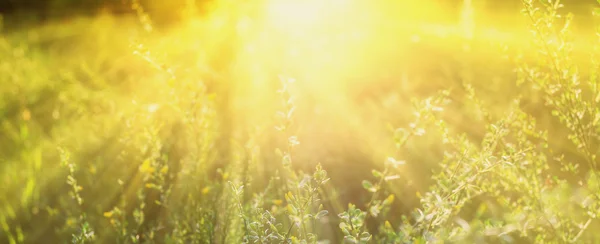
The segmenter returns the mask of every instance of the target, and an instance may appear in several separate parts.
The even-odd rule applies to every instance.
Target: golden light
[[[300,28],[305,29],[315,25],[328,24],[327,21],[337,17],[343,12],[347,10],[354,2],[350,0],[335,0],[329,1],[309,0],[305,1],[293,0],[271,0],[266,3],[267,9],[268,20],[276,23],[276,24],[289,30],[293,30],[295,28]]]
[[[299,1],[287,0],[283,1],[279,0],[280,1],[272,1],[267,3],[268,13],[268,19],[273,21],[283,27],[289,27],[290,29],[306,27],[315,23],[318,21],[320,15],[322,15],[323,8],[322,10],[323,1]]]
[[[213,66],[216,59],[231,68],[224,84],[230,89],[236,116],[245,120],[270,118],[277,82],[278,75],[296,78],[302,102],[309,100],[315,107],[303,112],[314,114],[299,116],[299,124],[317,123],[328,118],[330,124],[339,124],[339,130],[356,131],[363,140],[370,141],[375,151],[380,138],[388,134],[385,129],[379,133],[373,131],[383,127],[364,115],[355,105],[356,93],[362,93],[361,89],[381,90],[381,82],[402,82],[405,87],[408,79],[393,81],[399,77],[407,77],[406,72],[418,73],[423,71],[406,69],[407,65],[420,70],[428,70],[418,66],[425,58],[412,50],[414,46],[431,39],[442,40],[458,37],[480,37],[482,33],[475,30],[474,12],[478,10],[467,0],[456,11],[445,9],[439,1],[390,0],[376,1],[344,0],[257,0],[240,4],[233,1],[216,1],[214,6],[202,20],[173,32],[173,39],[179,42],[176,48],[191,46],[196,49],[180,51],[184,57],[197,56],[197,67],[204,69]],[[313,125],[307,125],[304,130],[310,135]],[[385,104],[391,104],[399,98],[390,97]],[[316,113],[322,115],[324,110],[327,118],[313,117]],[[367,123],[373,129],[364,129]],[[498,39],[496,34],[490,39]]]

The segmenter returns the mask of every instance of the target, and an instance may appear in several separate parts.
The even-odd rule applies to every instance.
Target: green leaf
[[[328,213],[328,211],[326,210],[321,210],[320,213],[319,211],[315,217],[315,219],[319,219],[327,215]]]
[[[362,184],[364,188],[370,192],[376,192],[377,190],[370,181],[366,180],[363,180]]]
[[[381,211],[381,209],[380,205],[376,204],[378,205],[375,205],[371,206],[369,210],[370,214],[374,217],[377,217]]]
[[[348,212],[344,212],[339,214],[338,213],[338,217],[339,217],[344,220],[347,221],[349,221],[349,214]]]
[[[371,238],[371,234],[368,233],[368,232],[365,232],[361,233],[360,237],[360,241],[363,242],[368,242]]]
[[[372,172],[373,176],[377,178],[381,178],[383,175],[383,173],[379,171],[376,170],[372,170]]]

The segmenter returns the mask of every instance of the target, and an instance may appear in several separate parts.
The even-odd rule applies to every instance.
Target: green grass
[[[271,243],[594,243],[599,241],[600,187],[597,168],[600,139],[600,94],[598,76],[598,41],[580,24],[573,33],[564,28],[566,16],[558,5],[524,1],[523,24],[502,35],[479,27],[471,40],[455,27],[412,22],[392,21],[393,13],[342,23],[332,14],[331,21],[310,28],[294,22],[298,30],[281,29],[251,6],[215,8],[209,16],[187,19],[176,25],[159,28],[138,8],[141,18],[103,14],[0,30],[0,243]],[[243,28],[236,22],[250,15],[255,21]]]

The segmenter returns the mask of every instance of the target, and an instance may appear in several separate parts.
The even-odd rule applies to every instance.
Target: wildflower
[[[111,211],[107,211],[109,212],[104,212],[103,216],[107,218],[111,218],[113,216],[113,212]]]
[[[385,221],[385,228],[389,229],[393,229],[390,222],[389,221]]]
[[[384,201],[385,206],[386,205],[389,205],[393,203],[395,199],[395,198],[394,194],[390,194]]]
[[[204,187],[201,191],[203,195],[204,193],[204,195],[208,194],[211,188],[208,186]]]
[[[66,225],[69,226],[74,226],[76,222],[77,222],[75,218],[71,217],[69,217],[66,222]]]
[[[169,168],[166,164],[165,166],[162,167],[160,171],[161,174],[166,174],[168,172]]]
[[[27,109],[26,109],[22,112],[22,116],[23,120],[28,121],[31,119],[31,112]]]
[[[278,199],[271,201],[274,203],[272,204],[279,205],[280,205],[284,202],[282,200]]]
[[[151,173],[155,172],[155,168],[151,165],[150,160],[145,160],[139,168],[142,173]]]

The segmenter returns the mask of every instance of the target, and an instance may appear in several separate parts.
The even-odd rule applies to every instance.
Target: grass
[[[584,11],[571,16],[558,2],[522,1],[523,13],[511,13],[515,25],[488,27],[481,8],[462,12],[461,24],[431,23],[428,19],[443,18],[440,7],[430,6],[430,12],[401,10],[424,6],[410,2],[350,3],[333,8],[329,2],[297,3],[283,0],[237,5],[222,0],[203,13],[183,12],[177,23],[161,26],[159,20],[177,14],[147,12],[142,5],[133,5],[137,15],[114,15],[104,12],[92,16],[57,19],[40,24],[4,25],[0,36],[0,242],[17,243],[437,243],[596,243],[600,238],[593,230],[599,227],[600,189],[597,166],[600,129],[597,34],[587,20],[596,18]],[[4,16],[5,23],[13,23],[22,16]]]

